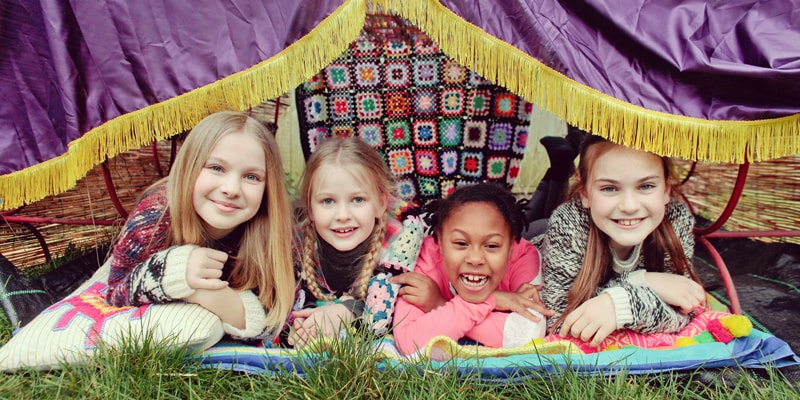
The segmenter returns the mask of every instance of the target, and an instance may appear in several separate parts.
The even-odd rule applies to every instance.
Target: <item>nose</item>
[[[342,221],[349,219],[350,215],[350,213],[349,208],[347,204],[343,202],[339,202],[336,206],[336,212],[335,216],[337,220]]]
[[[471,265],[479,265],[483,264],[484,258],[484,254],[482,248],[479,246],[470,246],[467,251],[466,262]]]
[[[224,177],[221,182],[220,189],[222,193],[229,197],[235,196],[239,194],[241,186],[240,180],[235,176],[231,174]]]
[[[637,211],[639,203],[638,199],[635,193],[631,191],[624,191],[620,199],[619,206],[620,211],[627,213]]]

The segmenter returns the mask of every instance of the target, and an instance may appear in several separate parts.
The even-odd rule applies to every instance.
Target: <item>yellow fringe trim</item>
[[[70,189],[96,165],[118,154],[190,129],[205,116],[220,109],[247,109],[284,94],[326,66],[343,52],[363,28],[367,8],[395,14],[407,19],[429,35],[444,52],[461,64],[573,125],[627,146],[663,155],[697,161],[739,163],[767,160],[800,153],[800,114],[780,118],[754,121],[718,121],[678,116],[649,110],[621,101],[570,79],[509,44],[498,39],[464,20],[435,0],[345,0],[343,4],[308,34],[276,55],[250,68],[184,94],[113,119],[71,142],[66,153],[47,161],[0,177],[0,210],[12,209]]]
[[[10,210],[71,189],[96,165],[123,152],[141,147],[155,140],[162,140],[190,129],[206,116],[220,110],[245,110],[285,94],[322,69],[342,54],[363,28],[366,14],[366,0],[347,0],[309,33],[274,56],[238,73],[232,74],[215,82],[167,100],[115,118],[93,129],[70,143],[68,151],[62,155],[19,171],[0,176],[0,210]]]
[[[371,0],[374,5],[390,13],[404,17],[430,36],[446,54],[462,65],[531,102],[573,125],[629,147],[653,152],[661,155],[697,161],[739,163],[767,160],[800,153],[800,114],[774,119],[751,121],[708,120],[674,115],[645,109],[619,100],[573,80],[547,66],[513,46],[492,36],[458,16],[435,0]]]

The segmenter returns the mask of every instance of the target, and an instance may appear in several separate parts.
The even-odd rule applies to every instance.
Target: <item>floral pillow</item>
[[[113,346],[125,340],[129,341],[148,336],[156,341],[165,341],[173,345],[187,345],[190,351],[202,351],[220,340],[224,334],[221,322],[216,315],[195,304],[177,303],[136,307],[114,307],[104,301],[110,265],[107,261],[91,278],[68,296],[47,308],[25,326],[17,331],[11,339],[0,348],[0,370],[9,371],[20,368],[47,369],[58,368],[62,363],[71,364],[79,363],[91,357],[101,342]]]

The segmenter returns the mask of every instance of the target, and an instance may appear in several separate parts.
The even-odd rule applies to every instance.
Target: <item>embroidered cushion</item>
[[[7,371],[27,367],[40,370],[58,368],[61,363],[72,364],[83,362],[93,355],[101,342],[111,346],[127,341],[149,337],[156,341],[163,341],[175,346],[186,345],[190,351],[202,351],[219,341],[224,334],[221,322],[216,315],[195,304],[177,303],[136,307],[112,307],[104,300],[110,266],[107,261],[91,278],[71,294],[47,308],[25,326],[17,331],[11,339],[0,348],[0,370]]]

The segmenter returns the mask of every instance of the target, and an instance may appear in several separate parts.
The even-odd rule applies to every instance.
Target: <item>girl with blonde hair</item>
[[[114,306],[135,306],[180,301],[198,304],[219,316],[226,333],[237,339],[271,340],[281,331],[291,308],[295,283],[292,268],[292,225],[291,212],[280,155],[273,134],[259,121],[240,112],[224,111],[205,117],[189,134],[178,152],[170,174],[144,191],[124,225],[113,247],[107,299]]]
[[[387,281],[391,275],[413,268],[422,238],[422,227],[419,218],[410,218],[401,223],[395,215],[394,179],[378,151],[357,137],[340,138],[334,137],[323,140],[309,158],[304,171],[299,192],[301,203],[298,209],[303,246],[296,264],[300,285],[296,298],[295,309],[290,318],[291,328],[287,338],[291,346],[305,345],[314,338],[336,336],[363,314],[366,306],[367,328],[376,333],[384,333],[390,325],[397,288]]]

